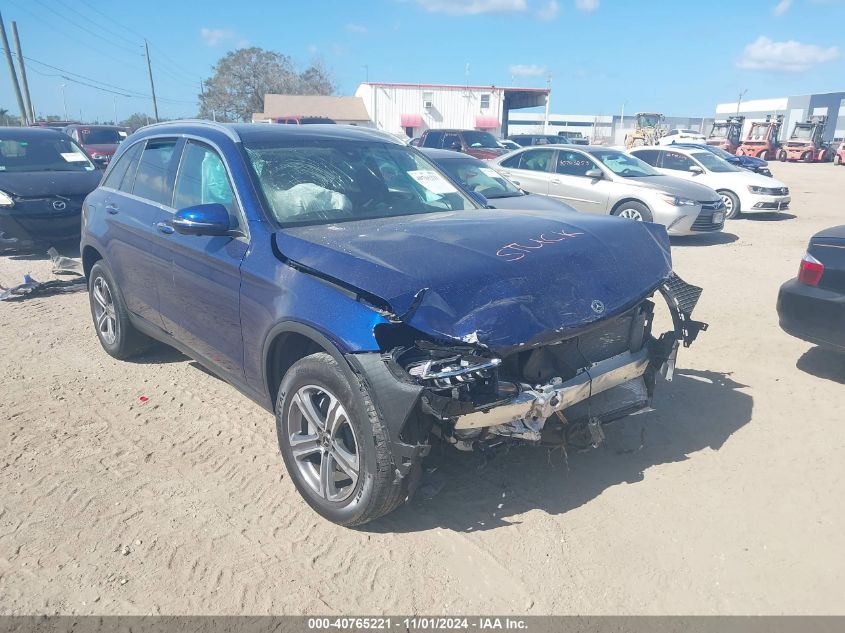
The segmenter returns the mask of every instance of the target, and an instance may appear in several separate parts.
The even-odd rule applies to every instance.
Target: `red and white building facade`
[[[448,128],[486,130],[497,136],[505,136],[507,132],[508,113],[513,109],[545,107],[549,94],[549,89],[467,85],[380,83],[361,83],[354,95],[362,99],[372,121],[377,128],[395,134],[403,133],[409,137],[416,137],[428,129]]]

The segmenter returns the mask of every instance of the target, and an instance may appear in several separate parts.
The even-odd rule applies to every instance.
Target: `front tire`
[[[88,276],[89,300],[96,333],[104,350],[112,357],[123,360],[136,355],[149,347],[153,341],[137,330],[131,322],[122,294],[107,264],[102,260],[95,262]]]
[[[739,198],[733,192],[726,190],[721,190],[717,192],[721,197],[725,205],[725,219],[733,219],[738,218],[741,214],[741,210]]]
[[[834,156],[833,161],[834,165],[840,165],[842,164],[842,160],[840,156],[838,154]]]
[[[764,160],[768,160],[768,152],[766,149],[759,154],[759,159]]]
[[[617,208],[613,210],[612,214],[616,216],[636,221],[640,221],[653,222],[653,217],[651,211],[643,203],[632,201],[628,201],[620,204]]]
[[[778,154],[778,158],[780,162],[787,162],[787,154],[785,150],[781,150]]]
[[[276,423],[279,446],[288,472],[299,493],[313,509],[328,520],[343,526],[358,526],[389,513],[398,507],[405,497],[405,485],[394,482],[394,469],[384,425],[362,383],[351,384],[343,370],[331,355],[322,352],[302,358],[290,368],[282,379],[276,404]]]

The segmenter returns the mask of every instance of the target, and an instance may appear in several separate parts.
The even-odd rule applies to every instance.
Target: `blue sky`
[[[62,84],[69,118],[111,119],[116,108],[119,120],[136,111],[152,112],[141,37],[149,39],[162,117],[195,116],[199,83],[220,56],[238,46],[253,45],[284,53],[302,65],[318,57],[332,70],[340,94],[351,94],[366,75],[373,81],[544,86],[551,75],[553,113],[603,114],[654,110],[677,116],[712,115],[716,103],[735,100],[740,91],[747,90],[744,100],[845,89],[845,52],[842,48],[845,0],[714,0],[708,3],[679,0],[377,0],[250,1],[242,3],[186,0],[3,0],[2,11],[8,29],[17,20],[25,56],[42,63],[28,62],[30,87],[38,113],[63,115]],[[18,112],[4,63],[0,83],[0,107]],[[76,80],[134,96],[119,96],[64,79],[69,70]]]

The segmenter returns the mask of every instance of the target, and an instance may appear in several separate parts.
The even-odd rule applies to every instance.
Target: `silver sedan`
[[[613,215],[634,220],[655,222],[665,225],[670,235],[685,235],[723,230],[725,218],[725,209],[721,196],[708,187],[662,174],[646,163],[620,151],[604,147],[592,146],[553,145],[525,148],[491,160],[490,164],[523,189],[532,193],[547,195],[570,205],[581,212]]]

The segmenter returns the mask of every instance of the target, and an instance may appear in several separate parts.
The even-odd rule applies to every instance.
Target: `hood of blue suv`
[[[377,298],[390,317],[436,338],[482,344],[501,354],[562,339],[595,322],[621,313],[642,301],[672,272],[668,237],[663,226],[614,218],[585,216],[546,211],[485,210],[443,213],[286,228],[275,234],[277,255],[295,268],[339,284],[346,289],[360,290],[364,297]]]

